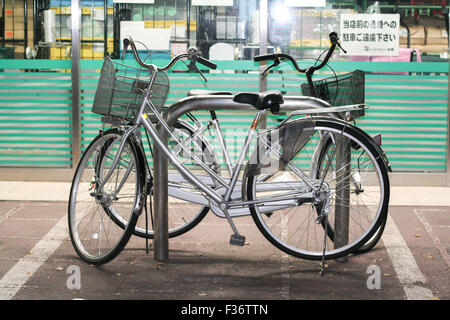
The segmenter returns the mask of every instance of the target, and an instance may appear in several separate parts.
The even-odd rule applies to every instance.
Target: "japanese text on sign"
[[[383,56],[397,56],[399,47],[399,14],[341,14],[340,19],[340,38],[342,46],[346,50],[348,55]]]

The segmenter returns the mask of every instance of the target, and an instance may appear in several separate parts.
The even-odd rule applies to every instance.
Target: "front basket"
[[[104,61],[98,85],[93,104],[92,111],[94,113],[132,121],[135,119],[144,99],[144,94],[146,89],[150,89],[150,101],[159,112],[163,108],[169,89],[169,80],[166,72],[157,72],[151,88],[149,87],[152,74],[149,70],[126,65],[112,60],[108,56]],[[151,113],[150,108],[146,105],[146,112]]]
[[[355,70],[353,72],[337,76],[319,80],[313,82],[315,92],[315,96],[311,91],[308,82],[301,85],[303,95],[316,97],[328,102],[334,106],[341,106],[357,104],[363,104],[365,99],[364,89],[365,85],[365,75],[363,70]]]

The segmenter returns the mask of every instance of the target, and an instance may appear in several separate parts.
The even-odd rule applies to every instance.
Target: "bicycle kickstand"
[[[329,205],[328,200],[326,204],[322,206],[322,208],[321,212],[319,216],[314,223],[318,224],[322,224],[322,226],[324,221],[324,228],[323,226],[324,232],[323,247],[321,264],[321,268],[320,273],[322,277],[324,275],[325,267],[325,257],[327,246],[328,226],[328,221]]]
[[[321,264],[321,268],[320,273],[322,277],[324,275],[325,267],[325,256],[327,245],[328,219],[328,213],[326,213],[324,217],[325,218],[324,237],[323,246],[323,250]]]

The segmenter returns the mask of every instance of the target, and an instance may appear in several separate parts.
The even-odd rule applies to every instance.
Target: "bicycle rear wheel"
[[[314,121],[313,133],[306,144],[296,155],[291,158],[285,167],[274,174],[267,180],[260,179],[261,175],[248,176],[247,193],[248,200],[259,201],[264,204],[249,205],[252,216],[260,231],[270,242],[283,251],[297,257],[312,260],[320,260],[324,254],[325,259],[335,259],[354,252],[364,245],[375,233],[386,219],[389,197],[389,178],[381,156],[369,137],[356,127],[336,120],[317,118]],[[313,155],[320,140],[326,135],[332,139],[333,148],[328,149],[331,153],[320,166],[318,178],[307,173],[316,160]],[[316,186],[321,186],[313,200],[301,200],[300,196],[307,192],[308,188],[298,174],[298,168],[302,170]],[[334,228],[334,239],[330,239],[329,232],[325,238],[324,227],[327,223]],[[317,220],[326,204],[329,211],[325,220]],[[289,198],[298,200],[282,203],[273,199]],[[364,188],[359,184],[351,183],[351,178],[364,182]],[[278,187],[270,189],[271,184]],[[337,152],[330,150],[347,150]]]
[[[331,138],[323,139],[323,143],[318,144],[321,146],[318,154],[319,154],[316,166],[311,168],[311,174],[315,176],[317,180],[320,179],[320,176],[326,164],[332,151],[333,144]],[[360,247],[357,251],[353,252],[355,254],[360,254],[365,253],[369,251],[374,248],[381,238],[386,224],[386,218],[381,224],[379,228],[375,233],[364,245]],[[326,230],[330,239],[334,242],[334,237],[335,235],[333,227],[329,222]],[[356,183],[353,176],[349,178],[353,180],[352,183]],[[337,169],[331,165],[330,169],[333,170]],[[361,180],[360,183],[360,188],[363,188]],[[336,175],[335,171],[332,174]],[[324,223],[321,224],[325,227]],[[352,146],[356,148],[356,145]]]
[[[142,194],[145,181],[145,175],[141,174],[144,170],[142,162],[138,157],[137,145],[129,138],[119,156],[118,151],[122,135],[115,129],[102,133],[93,140],[83,155],[75,173],[71,189],[68,210],[68,217],[70,237],[75,250],[82,260],[92,264],[102,264],[108,262],[117,256],[125,246],[131,235],[142,207]],[[112,166],[112,162],[116,156],[120,157],[118,165],[113,169],[113,173],[100,190],[101,184]]]

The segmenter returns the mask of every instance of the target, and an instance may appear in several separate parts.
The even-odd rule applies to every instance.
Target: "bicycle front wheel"
[[[82,260],[92,264],[102,264],[110,261],[120,253],[128,241],[131,235],[142,207],[142,194],[145,181],[145,175],[141,173],[144,168],[138,156],[136,143],[128,139],[119,155],[119,147],[122,137],[118,130],[113,129],[105,132],[95,138],[85,152],[76,170],[72,184],[70,195],[68,211],[69,232],[71,240],[75,250]],[[112,175],[105,183],[104,180],[112,167],[113,161],[118,156],[119,162],[113,169]]]
[[[352,125],[323,118],[314,119],[313,133],[306,144],[289,161],[283,169],[271,175],[269,179],[262,179],[263,175],[248,176],[247,193],[248,200],[259,201],[250,207],[253,218],[260,231],[269,241],[284,252],[303,259],[320,260],[324,254],[325,259],[335,259],[354,252],[362,246],[373,236],[387,216],[389,196],[389,181],[387,172],[380,153],[368,136]],[[332,143],[318,169],[312,175],[309,169],[318,163],[313,155],[323,137],[329,137]],[[309,201],[303,196],[312,190],[299,175],[300,170],[317,189],[311,196]],[[324,233],[329,225],[333,226],[333,239]],[[291,199],[283,202],[273,199]],[[323,215],[325,207],[328,213]],[[322,213],[322,219],[318,219]]]

